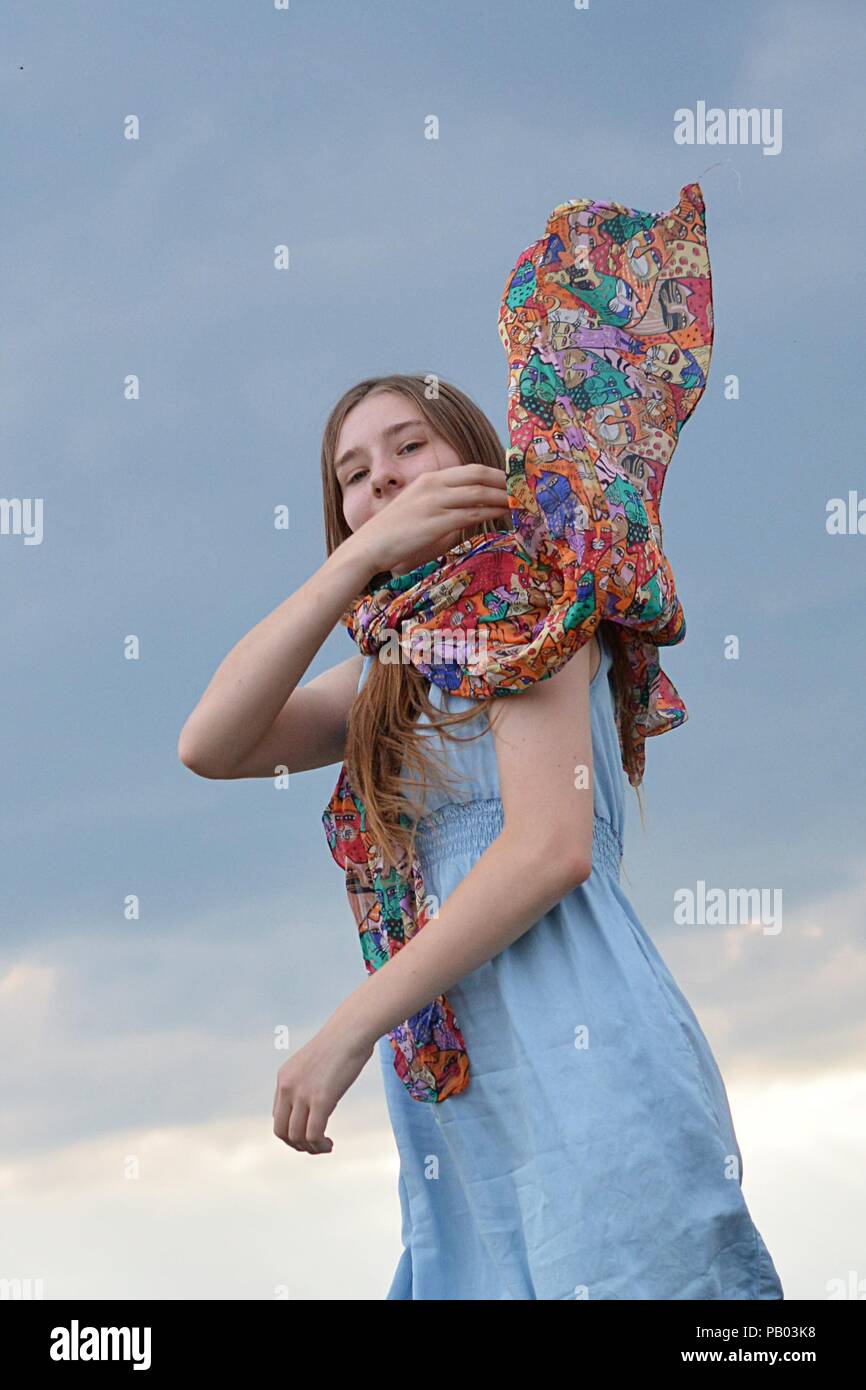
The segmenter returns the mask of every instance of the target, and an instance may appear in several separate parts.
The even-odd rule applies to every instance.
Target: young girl
[[[399,811],[412,808],[425,888],[439,904],[435,918],[349,996],[315,1037],[281,1066],[273,1108],[275,1133],[292,1148],[315,1155],[332,1151],[325,1124],[376,1048],[399,1155],[403,1250],[386,1297],[392,1299],[782,1299],[782,1283],[741,1193],[742,1162],[722,1077],[699,1024],[619,884],[629,749],[620,746],[617,712],[625,677],[604,623],[557,673],[508,699],[468,700],[446,694],[413,667],[355,655],[304,685],[298,683],[327,635],[371,581],[405,573],[485,529],[511,530],[502,446],[489,420],[465,394],[441,380],[434,400],[421,377],[395,376],[364,381],[343,395],[327,422],[321,451],[328,559],[316,574],[242,639],[223,662],[181,734],[179,756],[204,777],[272,777],[279,765],[296,772],[347,760],[379,843],[405,844]],[[472,1060],[471,1085],[440,1103],[418,1103],[397,1077],[388,1031],[446,991]],[[575,767],[590,769],[590,795],[575,793]]]

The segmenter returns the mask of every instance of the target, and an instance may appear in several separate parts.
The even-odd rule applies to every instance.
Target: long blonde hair
[[[472,709],[448,713],[431,704],[427,679],[411,663],[374,661],[349,714],[345,758],[367,814],[367,830],[385,853],[386,863],[395,864],[401,848],[411,857],[415,846],[415,820],[422,807],[409,802],[401,776],[403,768],[419,790],[451,782],[445,763],[430,750],[431,737],[418,733],[417,722],[422,711],[439,736],[453,741],[478,738],[488,731],[491,706],[501,704],[501,696],[474,700]],[[335,469],[337,443],[344,420],[353,407],[369,395],[385,391],[399,393],[415,404],[434,432],[452,448],[463,463],[476,462],[505,471],[505,451],[495,429],[483,411],[458,388],[436,377],[432,395],[428,377],[397,374],[366,379],[347,390],[334,405],[323,430],[321,462],[326,548],[329,555],[352,533],[344,518],[341,492]],[[626,685],[625,655],[617,641],[611,641],[617,720]],[[513,530],[509,517],[476,524],[460,532],[460,541],[485,533]],[[475,735],[454,735],[449,728],[482,717],[482,726]],[[402,825],[400,815],[408,814],[410,825]],[[625,750],[633,761],[635,748]],[[636,789],[643,822],[643,807]]]

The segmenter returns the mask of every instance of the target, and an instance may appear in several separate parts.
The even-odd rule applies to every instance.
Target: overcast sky
[[[863,812],[864,534],[828,535],[827,501],[865,487],[862,432],[863,12],[856,0],[676,4],[556,0],[316,2],[34,5],[9,0],[0,18],[4,179],[2,495],[43,501],[41,535],[0,535],[3,588],[3,931],[0,943],[0,1276],[42,1278],[45,1297],[383,1298],[400,1253],[397,1160],[375,1056],[332,1117],[333,1155],[314,1159],[287,1149],[270,1132],[280,1024],[299,1048],[364,976],[355,926],[319,820],[339,768],[295,775],[281,792],[268,781],[206,782],[178,763],[177,733],[225,653],[325,559],[318,463],[322,425],[337,396],[371,373],[434,371],[473,395],[505,438],[507,370],[496,322],[505,275],[560,201],[587,196],[662,211],[696,178],[705,192],[717,330],[708,390],[676,449],[663,499],[665,537],[689,631],[663,663],[690,711],[686,725],[647,745],[645,835],[630,790],[624,885],[709,1036],[729,1089],[751,1212],[775,1259],[788,1298],[826,1297],[832,1279],[866,1278],[866,1065]],[[699,884],[781,891],[784,929],[673,925],[673,894]],[[675,111],[699,105],[781,110],[781,146],[677,144]],[[342,628],[323,647],[306,678],[352,654]],[[290,246],[290,270],[274,269],[273,248]],[[125,919],[127,895],[139,895],[140,920]],[[279,505],[290,506],[290,530],[273,527]],[[124,380],[136,375],[141,399],[124,399]]]

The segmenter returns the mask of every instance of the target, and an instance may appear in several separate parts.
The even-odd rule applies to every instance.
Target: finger
[[[485,507],[501,510],[509,505],[510,497],[505,488],[496,488],[474,484],[461,488],[451,488],[441,499],[441,503],[444,508],[462,508]]]
[[[288,1142],[290,1146],[302,1152],[309,1152],[309,1147],[306,1140],[306,1132],[308,1117],[308,1105],[302,1100],[298,1100],[292,1107],[288,1128]]]
[[[500,495],[508,490],[508,481],[504,473],[490,469],[485,469],[484,475],[480,477],[470,474],[467,468],[456,470],[456,476],[446,477],[445,472],[430,474],[434,479],[441,479],[447,483],[449,490],[460,489],[470,489],[478,495],[487,494]]]
[[[308,1152],[313,1155],[331,1153],[333,1146],[332,1141],[328,1138],[324,1138],[323,1140],[312,1143],[309,1142]]]
[[[465,483],[472,482],[498,485],[500,478],[505,485],[506,480],[506,474],[504,469],[477,463],[454,465],[439,471],[439,475],[443,477],[448,476],[448,482]]]
[[[273,1112],[273,1131],[283,1142],[287,1142],[287,1136],[291,1113],[291,1099],[288,1091],[283,1090],[278,1083]]]
[[[484,472],[484,476],[477,480],[476,485],[488,489],[492,489],[495,493],[505,492],[508,488],[508,479],[506,473],[502,470],[491,468],[485,468]]]
[[[330,1114],[321,1106],[311,1106],[309,1114],[306,1132],[306,1138],[310,1147],[309,1151],[314,1154],[330,1152],[333,1147],[333,1141],[325,1135],[325,1127]]]

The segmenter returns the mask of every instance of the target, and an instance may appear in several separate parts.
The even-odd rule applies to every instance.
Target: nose
[[[391,460],[386,458],[378,462],[373,462],[370,471],[370,483],[374,495],[378,500],[384,496],[391,496],[403,483],[398,469]]]

